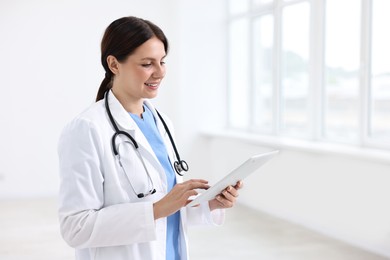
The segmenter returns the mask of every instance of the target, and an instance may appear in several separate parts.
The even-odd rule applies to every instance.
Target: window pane
[[[359,51],[360,43],[360,1],[352,0],[326,0],[326,7],[325,64],[325,102],[326,106],[325,117],[325,138],[336,141],[351,142],[356,141],[358,137],[359,117],[359,59],[360,55]]]
[[[253,2],[254,6],[258,6],[265,5],[269,4],[273,2],[273,0],[253,0]]]
[[[273,15],[265,15],[254,20],[253,37],[254,35],[254,87],[255,85],[254,94],[254,126],[262,133],[272,133],[272,110],[273,102],[272,104],[273,76]]]
[[[249,10],[249,4],[250,4],[249,0],[229,0],[229,13],[233,15],[236,14],[246,12]]]
[[[372,107],[371,116],[371,126],[370,130],[371,136],[379,141],[390,142],[390,47],[390,40],[388,36],[388,29],[387,27],[390,22],[389,9],[390,11],[390,1],[386,0],[373,0],[373,9],[372,58],[372,72],[371,85],[372,89],[371,96]]]
[[[308,113],[308,69],[309,47],[309,4],[305,2],[298,4],[288,6],[283,10],[282,33],[282,74],[281,89],[282,93],[281,108],[281,132],[284,134],[298,137],[307,135],[309,130]]]
[[[230,26],[229,43],[230,43],[229,50],[229,81],[230,85],[229,100],[229,122],[232,127],[243,128],[249,127],[250,110],[249,109],[250,104],[249,97],[249,92],[250,88],[249,77],[249,23],[249,19],[241,19],[232,22]]]

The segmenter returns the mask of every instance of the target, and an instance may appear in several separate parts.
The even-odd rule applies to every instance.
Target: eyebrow
[[[155,58],[147,57],[140,59],[143,60],[153,60],[151,61],[157,60]],[[166,57],[167,55],[164,55],[161,59],[167,58]]]

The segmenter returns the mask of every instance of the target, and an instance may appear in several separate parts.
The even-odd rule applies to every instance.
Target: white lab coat
[[[143,166],[134,149],[129,149],[122,158],[129,167],[126,175],[120,167],[118,161],[114,156],[111,146],[111,141],[114,131],[108,119],[103,100],[95,103],[69,123],[64,129],[61,135],[58,146],[60,173],[59,213],[61,233],[64,239],[68,244],[76,249],[76,259],[85,260],[127,260],[131,259],[154,260],[165,260],[166,238],[166,218],[161,218],[155,221],[153,215],[153,203],[159,200],[167,194],[167,185],[166,176],[164,171],[148,142],[139,128],[112,93],[110,91],[109,100],[109,106],[119,128],[129,133],[136,140],[156,190],[155,194],[139,199],[130,187],[129,178],[136,192],[146,192],[150,187],[150,183]],[[207,202],[198,207],[192,208],[181,208],[180,213],[181,217],[179,249],[182,259],[188,259],[188,247],[186,231],[187,225],[209,224],[221,225],[224,219],[223,209],[210,212]],[[175,161],[174,153],[168,136],[152,105],[149,101],[145,101],[157,120],[157,126],[165,142],[171,163]],[[167,117],[163,115],[171,132],[173,129],[171,123]],[[117,143],[128,140],[122,135],[117,138]],[[183,182],[181,177],[176,174],[177,183]]]

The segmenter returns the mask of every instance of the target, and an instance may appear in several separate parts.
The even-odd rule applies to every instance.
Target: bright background
[[[251,207],[306,226],[334,237],[390,257],[390,188],[390,168],[389,157],[363,154],[342,149],[342,154],[337,146],[316,148],[300,146],[280,140],[257,141],[255,137],[246,135],[233,138],[224,131],[227,114],[227,55],[228,51],[226,22],[227,4],[225,0],[174,0],[80,1],[18,0],[10,1],[0,0],[0,71],[1,81],[0,123],[1,127],[0,144],[0,199],[23,198],[56,196],[58,189],[58,174],[57,141],[61,130],[66,123],[92,103],[104,74],[100,62],[99,44],[105,28],[114,20],[123,16],[133,15],[148,19],[159,25],[165,32],[170,42],[171,49],[167,59],[168,73],[155,104],[174,121],[179,149],[182,157],[188,161],[191,169],[188,178],[204,178],[215,181],[251,155],[259,152],[280,149],[281,154],[264,167],[259,173],[248,177],[240,198],[240,202]]]

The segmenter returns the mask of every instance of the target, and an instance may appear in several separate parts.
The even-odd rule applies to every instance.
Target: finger
[[[186,205],[185,203],[186,206],[191,202],[193,201],[191,200],[187,200]],[[199,207],[200,205],[201,204],[197,204],[192,206],[190,207]]]
[[[211,187],[206,183],[202,182],[198,182],[195,181],[191,182],[190,182],[186,184],[187,189],[207,189]]]
[[[236,198],[240,195],[239,194],[236,188],[232,187],[233,186],[228,186],[226,189],[226,191],[232,195],[232,196]]]
[[[232,202],[235,202],[236,200],[236,196],[226,190],[225,190],[223,191],[222,192],[223,196],[228,200]]]
[[[206,183],[207,185],[208,181],[207,180],[201,179],[191,179],[186,182],[197,182]]]
[[[198,192],[195,190],[189,190],[185,192],[184,195],[187,200],[189,197],[198,195]]]
[[[208,181],[201,179],[193,179],[189,180],[179,184],[179,186],[180,186],[186,190],[191,189],[207,189],[211,186],[208,185]]]
[[[177,185],[177,189],[182,190],[182,192],[186,192],[187,190],[200,189],[207,189],[210,187],[207,183],[203,182],[199,182],[194,180],[191,180],[181,183],[175,185],[175,188]]]
[[[243,186],[243,181],[241,180],[239,181],[238,181],[234,187],[236,190],[237,188],[237,190],[242,188]]]
[[[192,196],[194,196],[198,195],[198,192],[195,190],[190,190],[188,191],[187,191],[186,195],[190,194],[187,198],[187,202],[186,200],[185,206],[186,206],[191,202],[193,201],[188,199],[189,198]],[[201,205],[199,204],[195,204],[197,205],[193,205],[192,207],[197,207]]]
[[[233,207],[234,203],[231,201],[227,200],[224,196],[220,195],[218,195],[217,197],[216,195],[216,200],[221,204],[223,208],[229,208]]]

